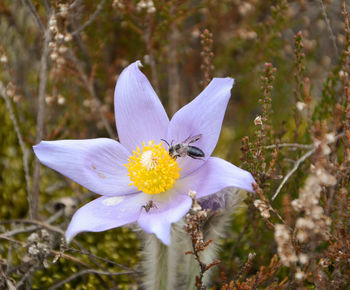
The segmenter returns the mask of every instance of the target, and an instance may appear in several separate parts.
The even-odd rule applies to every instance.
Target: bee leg
[[[202,158],[204,157],[189,156],[194,159],[199,160],[206,161]]]

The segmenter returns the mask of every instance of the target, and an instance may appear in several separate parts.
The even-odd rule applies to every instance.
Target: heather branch
[[[63,258],[79,264],[86,267],[89,267],[89,265],[75,257],[53,250],[50,249],[50,253],[55,256],[59,255],[59,256]],[[28,244],[26,243],[1,234],[0,235],[0,239],[3,239],[8,241],[12,243],[18,244],[25,248]]]
[[[185,252],[186,255],[190,254],[194,255],[197,262],[200,268],[199,276],[196,276],[196,281],[195,285],[198,290],[203,290],[208,288],[203,284],[203,277],[206,271],[221,262],[216,260],[207,265],[202,261],[199,253],[203,251],[214,241],[211,239],[206,242],[204,242],[203,238],[202,225],[204,221],[207,217],[207,211],[202,209],[198,203],[195,198],[196,194],[193,190],[189,194],[192,200],[192,206],[189,212],[186,216],[186,224],[185,229],[187,233],[191,236],[192,246],[192,251]]]
[[[171,27],[169,38],[169,51],[168,80],[169,102],[169,106],[171,114],[175,114],[179,107],[180,93],[180,75],[178,65],[178,54],[177,50],[180,36],[180,32],[175,22]]]
[[[205,29],[200,35],[202,48],[201,55],[202,61],[201,68],[203,75],[203,79],[201,82],[201,84],[203,88],[207,86],[211,80],[212,78],[212,73],[214,69],[213,60],[214,55],[212,47],[213,45],[213,34],[207,29]]]
[[[273,201],[276,198],[283,187],[288,180],[299,167],[300,165],[301,164],[315,152],[317,148],[317,146],[315,146],[315,147],[307,152],[298,159],[295,163],[293,167],[283,179],[281,183],[277,189],[271,200]],[[331,142],[327,142],[327,145],[335,142],[345,134],[343,133],[342,133],[337,136]]]
[[[107,0],[102,0],[99,4],[94,12],[86,22],[70,34],[73,36],[74,36],[80,33],[81,32],[88,26],[93,22],[94,22],[98,15],[101,11],[102,10],[104,5],[106,1]],[[72,7],[74,3],[70,6]]]
[[[305,99],[304,90],[304,81],[303,83],[304,78],[305,66],[304,67],[305,57],[303,40],[303,36],[301,30],[294,36],[294,40],[295,50],[294,48],[295,62],[294,64],[295,68],[294,77],[296,85],[294,92],[295,101],[300,103],[304,103]],[[298,140],[299,136],[299,129],[301,122],[301,116],[299,111],[296,107],[295,112],[295,139]]]
[[[27,224],[32,224],[37,226],[40,228],[44,228],[51,231],[64,235],[64,231],[59,228],[55,226],[53,226],[48,223],[43,222],[36,220],[32,220],[26,219],[20,220],[22,219],[16,220],[17,219],[9,221],[12,222]],[[10,236],[18,234],[22,232],[22,231],[25,232],[31,231],[29,227],[25,229],[20,229],[11,231],[4,234],[4,236]],[[48,220],[52,223],[54,220],[52,219]],[[58,217],[54,215],[52,218],[58,218]]]
[[[46,28],[44,35],[44,43],[43,50],[40,63],[40,71],[39,78],[40,78],[38,94],[38,110],[37,115],[36,138],[36,143],[39,143],[43,138],[44,134],[45,108],[45,97],[47,81],[48,61],[48,56],[50,51],[49,47],[49,43],[51,38],[51,32],[49,28]],[[37,157],[35,160],[34,165],[33,184],[32,201],[30,213],[30,217],[37,220],[38,214],[38,201],[40,173],[40,163]]]
[[[332,42],[335,54],[336,55],[338,55],[338,48],[336,42],[336,38],[333,31],[328,17],[327,14],[325,6],[323,2],[323,0],[319,0],[320,6],[321,4],[321,9],[323,17],[325,21],[329,34],[329,36]]]
[[[46,228],[49,226],[45,226],[52,223],[62,216],[62,215],[64,211],[63,209],[56,213],[47,220],[47,223],[43,224],[42,222],[37,222],[41,224],[37,225],[35,225],[24,228],[15,229],[11,231],[4,233],[5,234],[3,235],[8,237],[22,233],[31,232],[39,229],[43,227],[47,227]],[[34,223],[35,223],[34,219],[29,222]],[[19,221],[17,220],[12,221],[18,223]],[[26,223],[29,221],[25,220],[24,219],[24,223]],[[60,231],[61,234],[64,234],[63,231]],[[52,227],[50,227],[50,230],[52,230]],[[56,229],[55,227],[55,231],[57,231]]]
[[[28,151],[23,140],[23,138],[15,115],[12,106],[11,102],[6,92],[6,90],[2,82],[0,82],[0,93],[3,98],[5,101],[6,106],[9,113],[10,118],[13,123],[14,127],[22,153],[22,158],[24,171],[25,175],[26,185],[27,197],[29,210],[31,210],[32,198],[30,187],[31,179],[30,181],[30,176],[28,160]]]
[[[286,147],[298,148],[305,149],[311,149],[315,146],[311,144],[307,144],[289,143],[279,143],[281,144],[276,144],[264,146],[265,149],[270,149]]]
[[[106,258],[105,258],[95,255],[92,253],[82,248],[81,246],[76,243],[79,247],[80,246],[80,249],[72,248],[66,248],[66,252],[67,251],[74,253],[75,252],[80,254],[88,256],[91,260],[96,259],[102,261],[111,265],[113,265],[125,270],[134,272],[134,274],[139,274],[141,273],[137,270],[134,270],[128,267]]]
[[[39,221],[29,220],[13,220],[9,222],[16,222],[36,224],[38,226],[33,226],[22,229],[14,230],[0,235],[0,239],[8,240],[10,242],[19,244],[23,247],[28,247],[28,244],[24,242],[16,240],[10,237],[13,235],[35,230],[45,228],[49,230],[61,234],[59,235],[64,235],[64,232],[60,229],[54,226],[47,224],[52,222],[60,216],[59,213],[62,214],[62,210],[49,219],[48,223],[44,223]],[[85,250],[76,242],[74,243],[82,249],[78,250],[73,248],[69,248],[68,250],[78,252],[81,254],[87,255],[92,262],[101,269],[107,270],[99,264],[96,260],[97,259],[116,266],[121,268],[127,271],[131,274],[138,274],[138,271],[134,270],[110,260],[97,256]],[[54,256],[53,263],[55,263],[58,258],[62,258],[67,259],[82,265],[86,267],[90,267],[89,265],[72,256],[65,254],[64,251],[68,249],[64,247],[63,250],[57,251],[50,249],[50,253]]]
[[[37,23],[40,30],[41,34],[44,34],[45,32],[45,28],[43,23],[41,19],[34,6],[33,5],[31,0],[23,0],[27,5],[29,9],[34,17]]]
[[[144,42],[149,55],[149,62],[151,70],[152,83],[155,91],[157,92],[155,93],[159,93],[159,83],[158,76],[155,59],[154,54],[153,43],[152,24],[151,20],[153,16],[149,15],[146,20],[146,23],[144,27],[143,40]]]
[[[83,0],[76,0],[71,4],[70,4],[69,8],[72,9],[79,6],[80,4]]]
[[[71,61],[73,61],[80,75],[80,76],[84,83],[89,93],[93,98],[98,111],[101,119],[107,132],[110,137],[111,138],[115,139],[116,137],[114,131],[110,125],[102,109],[102,105],[100,100],[98,97],[94,86],[85,72],[80,62],[77,58],[72,50],[70,50],[69,57]]]
[[[291,171],[288,172],[288,173],[283,179],[276,191],[272,198],[272,201],[276,198],[279,193],[284,185],[292,175],[298,168],[302,162],[303,162],[313,154],[316,150],[316,148],[313,148],[313,149],[304,154],[303,156],[296,161]]]
[[[17,284],[16,282],[15,289],[20,289],[20,288],[25,282],[34,272],[37,266],[38,265],[34,265],[32,266],[31,266],[21,278]]]

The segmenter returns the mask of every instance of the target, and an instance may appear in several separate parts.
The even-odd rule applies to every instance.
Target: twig
[[[284,185],[288,180],[292,174],[296,171],[302,162],[303,162],[309,157],[316,151],[316,148],[313,148],[313,149],[304,154],[302,157],[295,162],[294,166],[291,171],[288,172],[288,173],[283,179],[272,198],[272,201],[276,198],[279,193]]]
[[[95,20],[97,16],[101,11],[106,1],[107,0],[102,0],[94,12],[86,22],[77,29],[70,34],[73,36],[80,33],[82,31]]]
[[[48,62],[49,48],[49,44],[51,37],[51,33],[49,28],[47,28],[44,34],[44,45],[40,63],[40,72],[39,76],[40,78],[38,94],[38,110],[37,115],[36,138],[36,143],[39,143],[43,139],[43,135],[45,114],[45,98],[47,79]],[[39,190],[40,168],[40,164],[39,159],[35,158],[34,166],[33,183],[32,201],[30,215],[31,219],[37,219],[38,215],[38,198]]]
[[[157,94],[159,94],[159,82],[156,64],[153,50],[152,37],[153,37],[152,30],[152,16],[150,15],[149,14],[146,20],[147,21],[144,26],[144,29],[143,38],[147,51],[149,55],[149,62],[151,70],[152,85]]]
[[[54,255],[55,256],[59,255],[61,257],[71,261],[79,264],[86,267],[90,267],[90,265],[89,265],[75,257],[62,253],[59,252],[54,250],[50,250],[50,253]],[[4,235],[0,234],[0,239],[3,239],[8,241],[14,243],[21,245],[23,247],[27,247],[27,243],[8,237]]]
[[[32,224],[36,225],[40,227],[46,228],[48,230],[58,233],[62,235],[64,235],[64,231],[61,229],[55,226],[51,225],[47,223],[42,222],[38,220],[34,220],[24,219],[22,220],[13,220],[13,222],[23,223],[28,224]],[[8,236],[9,234],[10,233],[5,233],[5,236]]]
[[[12,260],[13,245],[11,244],[9,244],[8,251],[7,260],[6,271],[6,275],[8,275],[10,271],[12,263],[13,258]]]
[[[70,60],[74,62],[79,73],[89,93],[93,98],[98,111],[105,128],[107,131],[110,137],[114,139],[116,138],[114,131],[106,118],[102,109],[102,105],[101,102],[97,96],[95,89],[93,85],[84,71],[80,62],[77,58],[72,50],[69,51],[69,56]]]
[[[42,227],[48,228],[50,230],[54,230],[52,231],[58,232],[57,227],[53,228],[50,226],[49,225],[60,217],[61,217],[64,211],[63,209],[60,211],[59,211],[51,217],[50,218],[45,225],[43,222],[31,220],[30,221],[26,220],[21,221],[15,220],[13,222],[31,223],[35,223],[36,222],[40,224],[38,225],[32,226],[21,229],[15,229],[11,231],[4,233],[4,236],[8,236],[7,237],[15,235],[22,233],[35,231],[36,230]],[[58,233],[64,234],[63,230]]]
[[[100,271],[92,269],[85,269],[87,270],[82,270],[61,281],[51,286],[51,287],[47,289],[50,290],[56,289],[62,286],[70,281],[75,279],[80,276],[87,274],[94,274],[111,276],[115,276],[132,274],[132,272],[124,271],[126,272],[112,272]]]
[[[17,284],[16,282],[16,289],[20,289],[20,286],[22,286],[24,282],[25,282],[27,278],[31,276],[34,272],[35,271],[36,265],[34,265],[30,267],[21,278]]]
[[[40,30],[41,34],[44,34],[45,30],[44,24],[43,23],[35,8],[32,3],[31,0],[21,0],[24,1],[26,5],[27,5],[35,19],[37,23]]]
[[[277,189],[271,200],[273,201],[277,196],[286,182],[287,182],[290,177],[298,168],[302,162],[303,162],[315,152],[317,148],[317,146],[311,150],[306,153],[300,158],[295,162],[294,166],[290,172],[284,177],[281,183]],[[334,140],[331,141],[326,143],[327,145],[335,142],[340,138],[344,136],[344,133],[342,133],[334,137]]]
[[[286,147],[292,147],[297,148],[310,149],[314,147],[315,146],[311,144],[307,144],[289,143],[283,143],[279,144],[276,144],[264,146],[265,149],[270,149]]]
[[[248,231],[250,226],[251,226],[251,223],[246,223],[243,229],[237,238],[235,238],[235,242],[231,248],[230,253],[231,251],[230,258],[230,263],[229,272],[233,272],[233,265],[232,261],[234,261],[236,248],[238,247],[243,237],[247,232]]]
[[[329,18],[328,18],[325,6],[323,2],[323,0],[319,0],[321,7],[322,14],[326,24],[327,28],[329,32],[329,36],[331,40],[335,51],[335,55],[338,55],[338,48],[336,42],[336,38],[333,32],[332,28],[330,24]]]
[[[69,7],[69,9],[72,9],[79,5],[80,5],[80,3],[84,0],[75,0]]]
[[[200,269],[199,275],[195,279],[195,286],[197,290],[204,290],[208,288],[203,281],[204,274],[211,268],[220,263],[220,260],[215,260],[209,264],[204,263],[201,258],[200,252],[202,252],[214,241],[211,239],[204,243],[202,227],[203,223],[207,218],[207,211],[202,209],[196,200],[196,192],[190,190],[189,195],[192,200],[192,205],[190,210],[188,214],[186,214],[185,219],[186,223],[185,227],[185,231],[190,235],[192,243],[192,251],[185,252],[186,255],[190,254],[194,256],[194,257],[197,262]]]
[[[13,110],[11,102],[8,96],[7,95],[6,90],[2,82],[0,82],[0,93],[4,100],[11,120],[14,126],[14,127],[22,153],[23,166],[25,175],[28,206],[30,210],[31,208],[32,198],[31,194],[30,183],[31,183],[29,170],[28,157],[28,151],[23,140],[23,139],[17,120]]]
[[[63,214],[64,210],[63,209],[54,215],[48,219],[47,223],[39,221],[33,220],[15,220],[17,219],[12,220],[0,221],[0,224],[9,223],[14,223],[35,224],[35,226],[30,226],[23,229],[16,229],[6,233],[0,234],[0,238],[8,238],[14,235],[27,232],[34,231],[41,228],[45,228],[48,230],[58,233],[64,237],[64,231],[57,227],[50,225],[53,222],[59,218]],[[87,255],[93,263],[97,266],[102,268],[101,265],[94,259],[97,259],[110,264],[114,265],[123,269],[134,273],[135,274],[139,274],[139,272],[123,265],[102,257],[100,257],[91,253],[85,249],[77,242],[72,241],[81,249],[69,248],[65,249],[72,252],[76,252],[80,254]]]
[[[84,249],[67,248],[67,251],[74,252],[76,252],[83,255],[87,255],[90,259],[93,258],[97,259],[109,264],[116,266],[120,268],[134,273],[135,274],[140,274],[140,271],[136,270],[134,270],[121,264],[115,262],[106,258],[100,257],[96,255],[95,255],[88,251]]]
[[[180,33],[176,23],[172,23],[170,30],[170,34],[168,40],[169,41],[168,56],[169,61],[168,68],[168,83],[169,105],[170,113],[175,114],[179,107],[180,95],[180,80],[181,82],[180,75],[178,65],[178,52],[177,50],[179,41]],[[173,6],[172,8],[171,10],[173,10]]]

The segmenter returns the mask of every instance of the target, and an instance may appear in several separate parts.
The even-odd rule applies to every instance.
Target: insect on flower
[[[202,157],[205,157],[205,153],[199,148],[188,144],[194,143],[199,140],[202,136],[202,134],[199,134],[194,136],[190,136],[183,141],[182,143],[178,143],[174,145],[172,141],[171,146],[166,140],[162,139],[160,140],[162,140],[168,144],[169,148],[168,150],[171,157],[175,159],[178,157],[184,157],[188,156],[194,159],[202,159]]]
[[[152,201],[154,200],[149,200],[145,206],[144,204],[141,208],[141,209],[144,208],[147,213],[149,212],[151,208],[158,208],[154,202]]]

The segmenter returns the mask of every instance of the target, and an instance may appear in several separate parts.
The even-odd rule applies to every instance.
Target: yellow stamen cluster
[[[147,147],[143,141],[142,151],[138,146],[136,152],[134,149],[133,155],[129,157],[127,164],[125,164],[128,170],[128,175],[130,178],[131,182],[130,186],[135,185],[139,190],[149,194],[156,194],[161,193],[172,188],[175,182],[180,176],[179,171],[181,170],[174,158],[171,157],[161,142],[160,144],[156,145],[153,140],[148,142]]]

